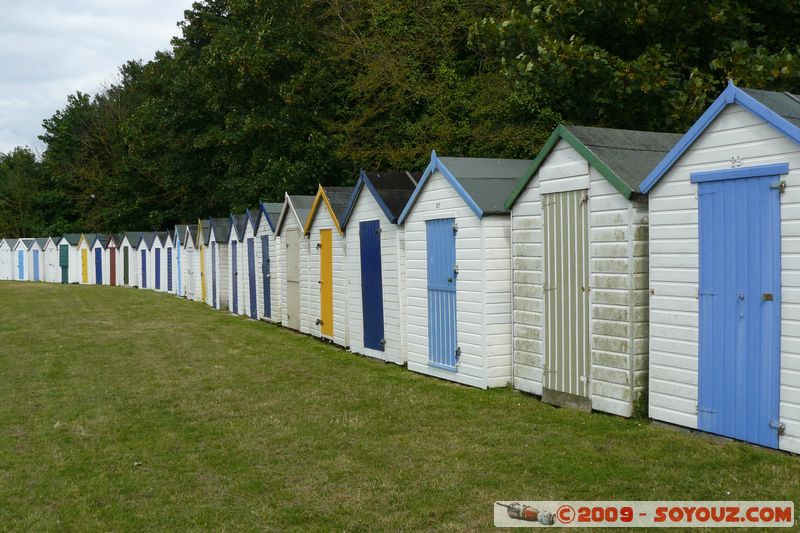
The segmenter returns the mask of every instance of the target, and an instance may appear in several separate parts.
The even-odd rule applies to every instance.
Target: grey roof
[[[203,244],[207,245],[209,242],[211,230],[210,220],[200,220],[198,226],[198,231],[202,234]]]
[[[197,245],[198,226],[196,225],[187,225],[187,231],[189,235],[190,236],[194,246],[196,247]],[[183,240],[184,245],[189,240],[187,239]]]
[[[40,248],[44,249],[46,246],[46,245],[48,238],[35,238],[36,243],[38,244]]]
[[[564,126],[634,191],[638,191],[641,183],[683,135],[669,133],[577,126]]]
[[[159,231],[158,233],[157,231],[157,236],[162,245],[162,246],[166,245],[169,235],[169,231]]]
[[[246,214],[232,214],[230,218],[232,229],[235,230],[236,239],[239,241],[243,240],[247,222],[247,218]]]
[[[186,241],[187,225],[184,224],[176,225],[173,236],[179,238],[181,243],[183,243]]]
[[[18,241],[18,239],[5,239],[5,240],[10,248],[13,249],[16,245]]]
[[[28,250],[30,249],[34,242],[34,239],[30,238],[23,238],[19,240],[24,247]]]
[[[226,242],[229,240],[231,227],[230,218],[211,218],[210,221],[215,241],[220,242]]]
[[[128,239],[132,247],[138,248],[142,236],[142,232],[136,231],[127,231],[129,232],[124,232],[124,236]]]
[[[339,223],[343,221],[348,206],[354,189],[354,187],[333,187],[323,186],[324,191],[330,205]]]
[[[147,249],[151,249],[156,237],[156,233],[154,232],[142,232],[141,235]]]
[[[69,233],[64,235],[63,234],[62,239],[66,240],[69,245],[73,246],[77,246],[79,242],[81,235],[80,233]]]
[[[94,244],[94,242],[97,238],[98,234],[94,233],[84,233],[83,236],[84,236],[86,241],[90,247]]]
[[[440,157],[439,161],[449,170],[485,215],[508,213],[503,205],[517,182],[525,173],[533,161],[527,160],[454,157]]]
[[[315,197],[308,195],[289,195],[293,207],[299,219],[301,226],[305,224],[311,209]]]
[[[403,172],[365,172],[367,177],[386,206],[396,219],[402,211],[412,195],[415,188],[422,176],[423,172],[419,172],[401,171]]]
[[[753,89],[741,88],[741,90],[785,119],[794,125],[800,127],[800,96],[787,92],[777,92]]]
[[[267,215],[271,229],[274,231],[280,216],[281,211],[283,207],[283,203],[261,203],[261,210]]]

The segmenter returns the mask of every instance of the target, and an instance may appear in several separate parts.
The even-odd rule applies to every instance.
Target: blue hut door
[[[780,202],[777,176],[729,179],[723,174],[718,181],[699,182],[699,298],[698,429],[774,448],[778,446],[780,347]]]
[[[24,252],[20,249],[18,252],[18,280],[25,280],[24,256]]]
[[[102,248],[95,248],[95,284],[101,285],[103,282],[102,253]]]
[[[123,250],[123,281],[124,285],[129,285],[129,253],[130,247],[126,246]]]
[[[254,239],[250,237],[247,241],[248,269],[249,291],[250,315],[251,319],[257,319],[257,293],[255,269],[255,258]]]
[[[59,265],[61,269],[61,282],[65,284],[69,282],[69,274],[68,270],[69,264],[69,247],[66,245],[61,245],[59,248]]]
[[[160,267],[161,259],[161,248],[155,248],[154,275],[155,273],[155,289],[160,291],[161,287],[161,271]]]
[[[375,350],[384,351],[385,342],[384,337],[384,312],[383,305],[380,224],[378,220],[360,222],[359,226],[362,310],[364,334],[364,347]]]
[[[146,250],[141,250],[141,288],[147,288],[147,265]]]
[[[216,242],[211,244],[212,260],[212,267],[211,265],[212,273],[212,305],[215,309],[218,307],[217,302],[217,270],[216,266],[217,258],[217,246]]]
[[[39,270],[39,251],[34,249],[32,250],[33,266],[33,281],[40,281]]]
[[[173,289],[173,260],[172,247],[166,248],[167,260],[167,290],[171,292]]]
[[[271,294],[270,279],[271,281],[270,267],[269,236],[261,236],[262,252],[262,262],[261,266],[264,304],[264,316],[271,318]]]
[[[428,315],[428,348],[430,365],[452,370],[456,369],[459,355],[456,330],[456,278],[457,272],[455,246],[456,227],[452,218],[431,220],[426,222]]]
[[[238,315],[238,271],[237,248],[237,241],[231,241],[231,292],[232,312]]]

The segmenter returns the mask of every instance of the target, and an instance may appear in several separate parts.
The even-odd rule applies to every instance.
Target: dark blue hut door
[[[250,237],[247,241],[248,269],[249,293],[250,313],[250,317],[257,320],[257,293],[255,269],[255,252],[254,239]]]
[[[103,279],[102,256],[103,250],[100,248],[95,248],[95,284],[101,285],[103,283]]]
[[[161,248],[155,248],[154,273],[155,271],[155,289],[160,291],[161,287],[161,271],[160,267],[161,261]]]
[[[212,273],[212,305],[214,308],[218,308],[217,297],[217,270],[216,266],[217,258],[217,246],[216,242],[211,244],[212,266],[211,264]]]
[[[455,245],[456,229],[453,218],[426,221],[428,312],[428,337],[429,365],[455,370],[458,360],[458,353],[456,329],[456,249]]]
[[[146,250],[141,250],[141,288],[147,288],[147,263]]]
[[[238,315],[238,271],[237,248],[237,241],[231,241],[231,269],[230,273],[231,283],[231,292],[232,312]]]
[[[173,260],[172,247],[166,248],[167,260],[167,290],[171,292],[173,289]]]
[[[378,220],[360,222],[359,226],[362,310],[364,333],[364,347],[370,349],[384,351],[384,317],[382,283],[380,224]]]
[[[40,281],[39,270],[39,251],[34,249],[32,250],[33,264],[33,281]]]
[[[271,294],[270,279],[271,281],[270,267],[269,236],[261,236],[262,254],[262,262],[261,266],[264,304],[264,316],[270,318],[271,318]]]
[[[771,447],[778,446],[780,325],[780,201],[777,176],[729,179],[722,175],[718,181],[699,182],[699,287],[700,305],[699,328],[698,427],[702,430]]]

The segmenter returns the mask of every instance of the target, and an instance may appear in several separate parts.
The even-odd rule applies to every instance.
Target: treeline
[[[557,122],[682,132],[721,90],[728,76],[742,86],[797,91],[800,87],[800,55],[796,35],[800,14],[800,3],[779,1],[711,0],[707,2],[586,0],[470,2],[450,0],[203,0],[186,12],[178,39],[148,62],[126,62],[114,81],[96,95],[71,94],[65,107],[43,122],[46,148],[40,159],[25,147],[0,156],[0,235],[42,235],[76,231],[162,228],[200,216],[223,215],[265,201],[281,201],[283,191],[308,194],[318,183],[347,184],[355,181],[358,169],[421,169],[434,147],[440,154],[531,158]]]

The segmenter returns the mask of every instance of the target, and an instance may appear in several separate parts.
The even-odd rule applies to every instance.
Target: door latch
[[[770,420],[769,425],[769,427],[776,430],[779,436],[784,434],[785,432],[785,424],[779,421],[775,422],[777,421]]]
[[[455,351],[455,359],[456,363],[458,363],[460,359],[461,352],[461,348],[459,347],[457,347]]]
[[[774,301],[774,298],[773,293],[763,293],[762,296],[763,300],[766,301]]]
[[[786,184],[785,180],[781,180],[777,182],[775,182],[770,184],[770,189],[775,189],[779,190],[780,193],[784,193],[786,188]]]

